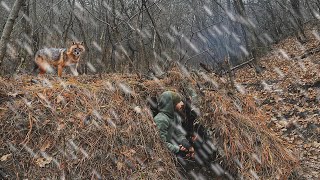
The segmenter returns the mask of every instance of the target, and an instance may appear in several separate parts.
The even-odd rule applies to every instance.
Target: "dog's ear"
[[[81,49],[83,53],[85,51],[85,47],[82,45],[79,46]]]

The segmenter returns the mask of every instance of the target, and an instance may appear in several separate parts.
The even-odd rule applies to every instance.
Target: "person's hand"
[[[193,135],[191,139],[193,143],[194,142],[198,139],[198,136],[197,135]]]
[[[187,148],[183,147],[185,146],[179,145],[179,150],[183,152],[187,152]]]
[[[188,152],[193,153],[194,152],[194,148],[192,147],[190,147],[188,151]]]
[[[186,158],[187,157],[194,159],[195,157],[195,153],[193,152],[189,152],[191,153],[186,154]]]
[[[191,96],[187,96],[186,99],[187,102],[191,104],[192,100],[192,97]]]
[[[190,142],[186,139],[183,139],[180,143],[181,145],[187,149],[189,149],[191,146]]]

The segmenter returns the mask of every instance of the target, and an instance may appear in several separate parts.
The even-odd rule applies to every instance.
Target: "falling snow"
[[[133,1],[97,0],[88,1],[82,0],[60,1],[0,0],[1,29],[0,52],[0,179],[218,179],[316,179],[320,178],[320,120],[320,89],[320,57],[318,21],[320,16],[317,0],[306,1],[294,0],[287,1],[273,0],[269,1],[239,0],[211,1],[207,0],[189,1],[137,0]],[[166,90],[177,91],[183,96],[184,111],[177,116],[182,125],[171,122],[167,125],[191,138],[189,142],[195,150],[194,156],[182,157],[169,152],[161,140],[159,131],[153,118],[158,111],[157,107],[160,94]],[[170,144],[188,146],[179,141],[177,133],[172,133]],[[191,141],[192,137],[198,140]]]

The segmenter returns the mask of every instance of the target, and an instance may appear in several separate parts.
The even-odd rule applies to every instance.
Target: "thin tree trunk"
[[[109,27],[109,36],[110,34],[109,39],[112,45],[112,51],[110,64],[111,66],[111,70],[112,72],[116,72],[116,55],[115,57],[116,49],[116,41],[114,37],[114,36],[118,36],[116,34],[117,29]],[[115,0],[112,0],[112,8],[113,14],[116,14],[115,9],[116,11],[115,7],[116,8]],[[115,18],[117,17],[113,17],[113,22],[112,22],[115,27],[116,24],[116,20]]]
[[[22,25],[27,36],[28,35],[30,34],[30,20],[29,22],[30,16],[29,18],[30,14],[29,7],[30,3],[29,2],[31,1],[27,0],[23,3],[22,7],[23,5],[22,10],[23,12],[25,17],[23,18],[22,19]]]
[[[90,48],[88,46],[88,40],[85,32],[84,29],[83,25],[79,18],[76,16],[74,16],[78,23],[80,30],[81,35],[83,39],[82,41],[84,42],[84,46],[86,51],[85,55],[83,59],[86,59],[86,63],[87,62],[91,63],[91,58],[88,58],[90,53]],[[87,74],[88,73],[87,66],[85,64],[81,63],[84,66],[82,67],[80,66],[81,71],[79,72]]]
[[[146,50],[144,44],[144,40],[143,38],[139,38],[139,44],[141,49],[140,56],[140,62],[146,62],[141,66],[140,64],[140,68],[149,70],[150,68],[150,62],[148,58],[146,56]],[[140,29],[144,28],[143,27],[144,17],[144,7],[142,3],[138,16],[139,14],[138,18],[139,17],[137,21],[137,27],[139,22],[140,17],[141,18],[140,23]],[[137,36],[140,36],[138,32],[136,32]],[[144,68],[143,66],[144,64]]]
[[[297,29],[299,30],[299,33],[296,33],[297,39],[302,43],[304,43],[306,40],[307,39],[305,34],[304,31],[303,19],[302,14],[300,10],[300,4],[299,0],[290,0],[292,8],[293,8],[294,14],[293,16],[296,22]]]
[[[235,26],[233,21],[229,18],[228,17],[227,26],[231,32],[234,32],[234,26]],[[230,47],[228,48],[232,48],[232,38],[231,34],[226,35],[229,37],[227,39],[226,37],[227,45]],[[229,0],[227,0],[227,5],[228,11],[232,12],[231,11],[231,1]],[[226,50],[226,55],[228,52],[228,50]]]
[[[246,20],[247,20],[245,11],[244,6],[242,0],[234,0],[234,6],[237,12],[240,16]],[[241,28],[244,38],[245,43],[248,50],[250,50],[250,44],[248,39],[248,35],[245,27],[243,24],[240,24]],[[251,42],[251,46],[255,46],[253,42],[255,41],[253,41]],[[247,26],[247,30],[250,32],[249,26],[248,28]],[[250,39],[252,40],[252,38]]]
[[[277,2],[281,7],[285,9],[289,12],[293,19],[293,22],[290,23],[293,25],[293,31],[295,34],[297,38],[300,43],[304,43],[306,40],[306,36],[304,32],[302,20],[302,17],[299,17],[299,14],[302,15],[300,11],[300,8],[299,1],[295,0],[290,0],[290,1],[292,8],[292,9],[287,7],[287,5],[282,2],[278,0]],[[300,35],[301,33],[301,37]]]
[[[70,18],[68,24],[65,26],[67,26],[64,31],[63,34],[63,39],[65,45],[67,42],[68,35],[70,27],[73,25],[73,13],[70,13]]]
[[[227,70],[230,82],[231,87],[231,91],[234,91],[235,88],[234,77],[231,70],[230,58],[227,54],[227,57],[225,59],[225,63]]]
[[[265,0],[267,1],[264,1],[264,4],[266,8],[266,10],[269,14],[271,16],[271,20],[269,21],[274,21],[274,23],[270,24],[272,30],[271,34],[273,35],[273,38],[275,42],[279,42],[278,41],[281,37],[283,33],[280,26],[279,25],[276,19],[277,19],[277,18],[274,12],[273,11],[272,6],[269,0]],[[280,17],[279,18],[281,21]]]
[[[21,23],[22,21],[22,26],[24,29],[24,31],[26,36],[29,36],[30,32],[30,28],[29,13],[29,0],[27,0],[23,3],[22,8],[22,10],[24,18],[22,18]],[[19,72],[21,68],[21,67],[25,65],[26,59],[31,59],[31,54],[29,54],[27,50],[20,46],[19,51],[21,54],[19,58],[20,59],[20,63],[16,68],[16,72]],[[28,41],[28,38],[27,41],[27,42],[29,46],[31,42]]]
[[[36,0],[32,0],[32,5],[31,3],[32,10],[31,19],[32,33],[31,31],[32,43],[32,49],[34,53],[37,52],[39,43],[39,36],[37,28],[37,17],[36,4]]]
[[[3,31],[0,42],[0,67],[1,65],[3,60],[6,53],[7,45],[8,42],[12,31],[13,29],[14,23],[19,14],[19,12],[22,6],[25,1],[26,0],[16,0],[14,4],[7,20],[4,28]]]
[[[257,34],[254,28],[254,27],[249,24],[248,26],[247,24],[247,29],[250,33],[250,38],[251,44],[250,42],[251,47],[247,49],[250,50],[252,53],[252,55],[254,59],[253,63],[255,68],[256,72],[259,73],[261,72],[261,68],[259,66],[257,56],[258,58],[257,45]],[[243,2],[242,0],[235,0],[235,5],[236,9],[241,16],[246,20],[248,20],[247,14],[246,14]]]
[[[104,65],[103,72],[107,72],[109,71],[108,60],[109,49],[108,46],[108,39],[110,35],[108,34],[110,34],[109,27],[108,25],[104,25],[103,28],[104,26],[103,30],[104,29],[102,37],[101,36],[102,42],[104,44],[101,44],[102,48],[102,55],[101,60]],[[109,14],[107,9],[105,7],[104,9],[105,13],[105,17],[104,17],[106,22],[110,23],[109,20]]]
[[[67,25],[66,24],[66,28],[64,30],[63,34],[63,38],[64,44],[67,44],[67,41],[69,30],[71,27],[72,25],[73,27],[73,14],[75,13],[71,13],[74,11],[75,1],[76,0],[68,0],[69,6],[70,4],[70,9],[71,9],[69,13],[70,14],[70,18]]]
[[[104,31],[103,37],[102,37],[104,41],[102,45],[102,55],[101,60],[104,66],[103,71],[103,72],[107,72],[108,70],[108,56],[109,52],[108,43],[109,31],[109,27],[106,26]],[[107,20],[107,17],[106,18]]]
[[[306,3],[311,15],[312,15],[313,19],[317,19],[315,12],[315,9],[311,6],[313,5],[310,5],[311,2],[310,1],[306,1]]]

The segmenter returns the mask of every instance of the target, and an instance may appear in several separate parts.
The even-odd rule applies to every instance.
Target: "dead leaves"
[[[318,148],[320,148],[320,143],[319,143],[315,141],[314,143],[313,141],[313,147]]]
[[[30,136],[30,140],[23,150],[24,153],[20,153],[4,156],[6,154],[0,154],[0,158],[9,162],[14,158],[21,163],[16,172],[24,172],[29,170],[24,168],[34,168],[33,174],[27,177],[41,177],[44,172],[56,172],[57,168],[64,169],[72,169],[76,165],[79,171],[83,172],[87,169],[96,169],[99,174],[104,175],[108,173],[117,173],[114,178],[125,177],[130,177],[136,168],[140,170],[142,165],[147,165],[153,169],[156,165],[151,158],[150,163],[145,160],[147,158],[141,158],[141,164],[138,163],[137,156],[146,156],[145,151],[146,147],[132,150],[128,148],[117,151],[119,143],[131,144],[133,141],[133,145],[146,143],[148,145],[158,141],[158,136],[155,135],[153,127],[144,129],[145,125],[137,128],[136,124],[150,121],[150,118],[140,115],[144,111],[141,106],[141,99],[132,98],[121,91],[119,86],[114,86],[115,93],[103,86],[104,81],[97,83],[88,80],[91,76],[83,76],[78,78],[83,81],[76,86],[69,86],[70,83],[68,78],[61,79],[66,83],[66,86],[60,85],[60,79],[50,78],[53,88],[42,87],[41,85],[17,86],[17,90],[27,93],[24,97],[28,102],[32,102],[31,106],[27,107],[25,103],[20,99],[14,100],[14,104],[17,111],[14,112],[7,108],[1,107],[0,114],[4,111],[4,116],[0,115],[4,133],[13,133],[9,136],[20,141],[21,133],[20,127],[13,126],[19,123],[11,116],[17,114],[25,115],[29,113],[33,121],[34,130]],[[168,178],[167,174],[172,177],[174,169],[174,165],[168,154],[166,154],[157,142],[154,150],[158,152],[154,157],[162,156],[166,161],[167,168],[170,173],[158,174]],[[130,76],[125,78],[118,77],[118,75],[113,75],[118,80],[110,79],[113,82],[118,82],[119,79],[125,83],[127,79],[135,79]],[[27,131],[28,122],[21,118],[23,124],[23,128]],[[130,83],[128,83],[132,90],[126,93],[131,93],[136,90]],[[145,136],[148,135],[145,141],[141,142],[140,136]],[[74,147],[68,140],[76,140]],[[114,154],[114,158],[108,158],[111,153]],[[90,179],[90,173],[83,178]],[[97,128],[94,123],[98,124],[102,128]],[[82,161],[85,157],[90,160]],[[113,99],[113,95],[120,96]],[[130,135],[125,138],[123,134]],[[109,109],[114,108],[114,113]],[[122,90],[128,90],[124,86]],[[141,170],[142,173],[148,170]],[[151,125],[147,122],[146,126]],[[8,141],[0,139],[4,142]]]
[[[52,157],[48,157],[46,158],[38,158],[35,163],[40,167],[42,167],[42,168],[46,166],[48,164],[50,164],[53,158]]]
[[[48,104],[49,104],[49,101],[48,101],[46,96],[45,95],[41,93],[37,93],[37,96]]]
[[[315,140],[314,142],[305,144],[302,146],[306,149],[311,148],[311,147],[316,148],[320,148],[320,143],[316,142]]]
[[[57,100],[56,100],[59,105],[60,102],[64,102],[64,97],[60,95],[58,95],[57,98]]]
[[[300,56],[307,49],[319,47],[318,41],[314,38],[310,38],[308,42],[302,46],[293,38],[289,38],[273,47],[273,52],[266,56],[260,59],[260,63],[267,68],[260,76],[255,74],[252,69],[246,68],[238,70],[236,82],[246,84],[246,92],[256,97],[261,102],[259,105],[271,118],[269,125],[281,138],[294,145],[293,148],[295,150],[299,149],[302,154],[306,154],[308,158],[320,157],[319,151],[312,151],[320,148],[318,140],[319,134],[317,130],[320,126],[319,115],[320,117],[319,94],[319,90],[316,83],[319,82],[320,76],[319,70],[320,64],[315,62],[312,58],[319,59],[320,53],[317,53],[307,58],[300,60],[293,59],[293,57]],[[304,159],[306,162],[310,160]],[[265,82],[264,85],[260,82]],[[272,86],[272,88],[267,87]]]
[[[120,171],[126,166],[121,162],[119,160],[117,163],[117,169]]]
[[[11,152],[10,154],[3,155],[0,159],[0,161],[6,161],[12,156]]]
[[[133,149],[130,149],[126,151],[121,153],[122,154],[129,158],[133,157],[136,153],[137,152]]]
[[[52,157],[45,155],[43,159],[41,156],[41,158],[37,158],[35,162],[38,166],[42,168],[46,166],[48,164],[50,164],[53,159]],[[46,138],[44,142],[40,143],[42,144],[40,148],[40,152],[41,154],[44,153],[44,155],[46,150],[47,151],[52,145],[53,147],[53,138],[52,140],[49,136],[48,138]]]
[[[40,151],[44,152],[45,151],[51,146],[52,142],[52,141],[48,139],[49,140],[46,140],[40,148]]]
[[[58,131],[63,130],[66,126],[64,122],[60,121],[59,123],[58,121],[58,125],[57,129]]]

